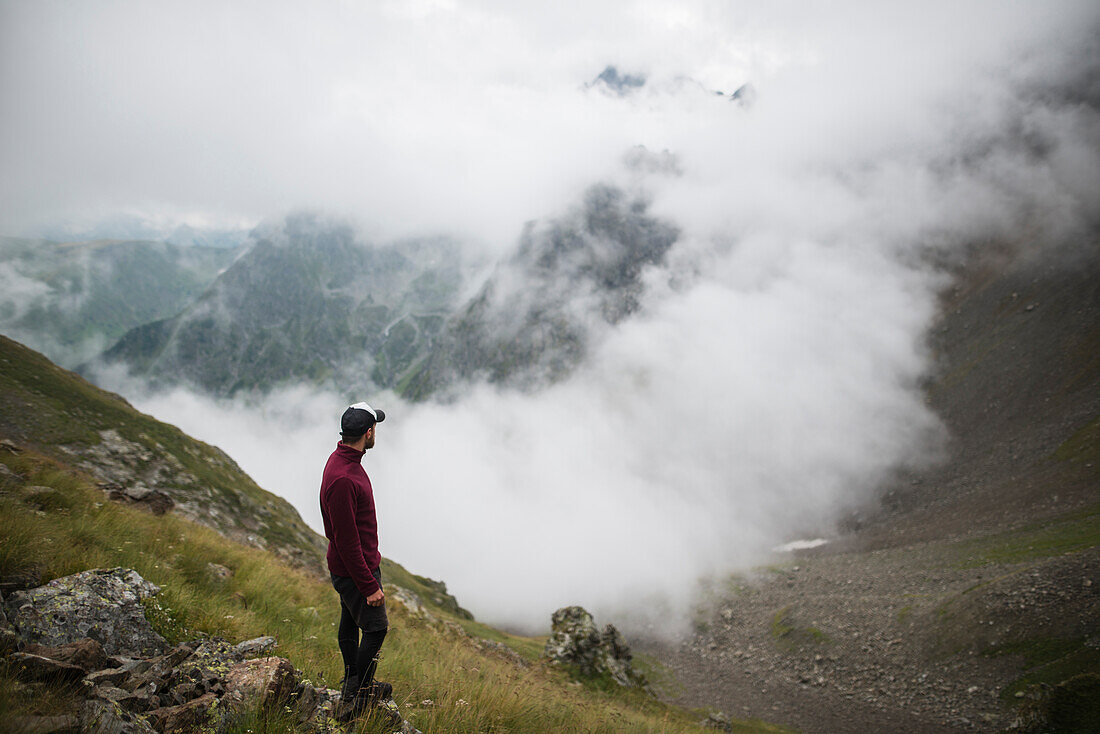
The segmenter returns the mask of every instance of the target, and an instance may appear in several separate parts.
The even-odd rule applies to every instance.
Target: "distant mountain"
[[[585,85],[590,88],[594,87],[616,96],[625,96],[644,86],[646,81],[645,76],[626,73],[620,73],[616,66],[609,65],[592,81]]]
[[[196,300],[176,315],[134,328],[104,355],[108,361],[123,362],[134,372],[160,384],[189,383],[215,394],[228,395],[243,390],[263,390],[292,381],[330,382],[340,389],[397,385],[416,360],[428,352],[459,297],[462,273],[458,247],[444,239],[409,240],[378,246],[361,241],[349,225],[310,214],[299,214],[255,229],[245,252]]]
[[[184,246],[236,248],[244,244],[250,232],[249,228],[224,228],[198,227],[186,224],[170,224],[132,215],[116,215],[99,220],[91,224],[58,224],[37,228],[24,236],[62,242],[104,240],[155,241]]]
[[[460,380],[482,377],[496,383],[523,387],[558,379],[577,366],[594,334],[637,310],[645,267],[659,264],[678,236],[678,229],[649,215],[646,199],[606,184],[590,187],[576,207],[560,217],[527,224],[514,253],[499,265],[474,298],[461,303],[464,266],[457,245],[444,239],[409,240],[383,245],[364,244],[349,225],[303,213],[255,230],[248,248],[203,295],[176,316],[146,323],[131,330],[103,355],[108,362],[120,362],[156,384],[188,383],[219,396],[246,390],[265,390],[291,381],[328,382],[339,389],[390,388],[418,400]]]
[[[186,224],[177,227],[165,236],[164,240],[169,243],[182,246],[220,248],[236,249],[247,243],[248,230],[230,229],[198,229]]]
[[[97,354],[133,327],[176,314],[195,299],[236,256],[237,250],[184,247],[156,241],[120,241],[60,242],[2,237],[0,241],[0,331],[42,351],[58,362],[71,367]]]
[[[423,397],[458,379],[484,378],[494,383],[527,386],[559,379],[573,369],[584,356],[594,333],[623,319],[638,309],[645,267],[659,265],[680,234],[676,226],[649,216],[647,200],[610,185],[596,185],[587,190],[579,206],[563,217],[528,225],[522,235],[516,253],[499,267],[479,293],[446,323],[435,349],[403,386],[410,397]]]

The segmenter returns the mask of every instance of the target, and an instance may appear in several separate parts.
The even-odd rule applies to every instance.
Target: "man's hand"
[[[383,591],[380,587],[377,591],[366,598],[368,605],[373,606],[383,606],[385,597]]]

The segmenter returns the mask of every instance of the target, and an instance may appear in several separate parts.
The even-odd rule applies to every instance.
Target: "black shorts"
[[[332,584],[340,596],[341,604],[350,614],[360,629],[366,632],[377,632],[388,629],[388,620],[385,605],[373,606],[369,605],[352,578],[339,576],[330,574]],[[382,580],[379,569],[371,569],[372,574],[381,587]]]

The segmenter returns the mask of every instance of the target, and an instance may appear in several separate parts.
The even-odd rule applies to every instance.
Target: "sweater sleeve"
[[[353,483],[344,477],[334,481],[329,490],[328,499],[328,507],[333,536],[331,540],[340,558],[360,591],[366,598],[378,591],[379,586],[366,563],[356,522],[357,510],[357,495]]]

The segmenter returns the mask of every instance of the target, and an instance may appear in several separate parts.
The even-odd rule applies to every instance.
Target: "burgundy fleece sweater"
[[[377,524],[372,487],[369,479],[361,464],[364,452],[339,443],[324,468],[320,494],[321,512],[326,536],[329,540],[327,559],[329,571],[336,576],[351,577],[363,596],[369,596],[379,590],[379,585],[370,571],[379,567],[381,558],[378,548]]]

